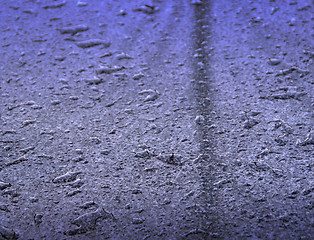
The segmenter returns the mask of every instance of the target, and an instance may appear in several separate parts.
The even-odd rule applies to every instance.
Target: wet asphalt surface
[[[314,7],[312,1],[179,1],[33,1],[5,1],[0,8],[1,43],[0,48],[0,118],[0,239],[312,239],[314,235],[313,193],[314,107],[313,50]]]

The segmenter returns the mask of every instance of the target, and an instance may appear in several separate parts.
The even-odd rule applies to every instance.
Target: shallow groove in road
[[[214,202],[214,197],[212,191],[212,187],[214,179],[213,174],[213,166],[215,159],[212,149],[214,143],[213,134],[210,127],[212,125],[211,120],[213,109],[213,103],[214,98],[211,93],[211,85],[213,78],[211,73],[210,58],[210,8],[211,4],[210,1],[203,1],[202,5],[194,5],[194,27],[192,36],[193,40],[194,57],[193,58],[193,76],[194,74],[193,89],[194,95],[196,102],[197,114],[205,119],[198,124],[198,129],[199,155],[197,163],[199,164],[198,168],[202,183],[203,191],[202,190],[203,203],[205,210],[205,214],[199,218],[204,226],[208,234],[215,233],[215,228],[214,223],[218,221],[215,220],[215,214],[211,213],[211,208]]]

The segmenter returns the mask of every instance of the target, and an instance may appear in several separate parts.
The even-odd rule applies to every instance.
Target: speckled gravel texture
[[[0,239],[65,239],[291,239],[314,239],[314,100],[313,59],[314,5],[312,0],[297,1],[275,0],[211,1],[155,0],[115,1],[10,0],[1,2],[0,16]]]

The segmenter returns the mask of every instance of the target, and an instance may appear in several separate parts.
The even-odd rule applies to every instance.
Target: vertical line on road
[[[217,228],[217,215],[212,211],[215,200],[213,193],[213,183],[214,179],[213,174],[215,159],[213,152],[213,134],[210,126],[212,125],[211,121],[213,109],[212,103],[214,99],[214,97],[210,90],[213,79],[213,75],[211,74],[210,57],[210,45],[211,23],[210,15],[211,5],[211,0],[203,0],[201,4],[196,4],[193,9],[194,13],[194,25],[192,37],[193,47],[194,52],[192,53],[193,75],[194,80],[192,82],[194,96],[196,101],[197,115],[204,116],[204,121],[198,123],[197,134],[199,145],[199,156],[196,162],[198,170],[200,175],[202,187],[202,204],[204,208],[204,212],[200,218],[200,227],[206,230],[209,237],[213,237]]]

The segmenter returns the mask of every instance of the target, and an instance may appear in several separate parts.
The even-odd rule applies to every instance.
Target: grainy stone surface
[[[313,159],[314,145],[313,17],[314,8],[312,0],[296,1],[215,1],[174,1],[54,1],[50,0],[34,1],[9,0],[1,2],[0,15],[0,149],[0,239],[236,239],[313,239],[314,233],[314,187]]]

